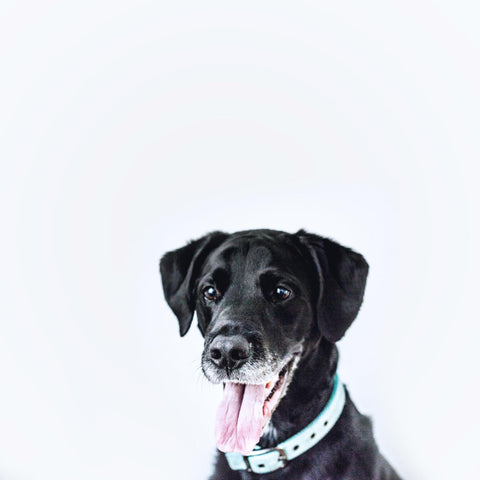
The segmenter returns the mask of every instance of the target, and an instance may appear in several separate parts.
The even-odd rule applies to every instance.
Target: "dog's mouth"
[[[293,376],[293,372],[298,361],[298,356],[294,355],[281,369],[278,374],[267,383],[259,385],[255,384],[226,382],[224,386],[223,397],[217,411],[215,432],[218,450],[225,452],[238,452],[244,455],[251,453],[262,435],[262,431],[269,421],[273,412],[278,405],[286,390]]]

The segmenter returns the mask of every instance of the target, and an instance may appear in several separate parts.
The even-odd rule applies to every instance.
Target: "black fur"
[[[324,407],[331,394],[338,360],[337,342],[355,319],[362,302],[369,267],[361,255],[331,240],[302,231],[292,234],[268,230],[253,230],[231,234],[215,232],[163,256],[160,265],[165,298],[178,319],[182,336],[188,332],[196,309],[200,331],[205,338],[202,366],[209,380],[220,382],[222,378],[242,381],[244,373],[240,365],[233,372],[213,362],[209,348],[216,337],[244,336],[252,347],[251,356],[242,362],[259,364],[275,357],[278,364],[295,355],[301,355],[287,391],[272,416],[269,430],[259,441],[263,448],[274,446],[293,435],[310,423]],[[285,468],[264,475],[231,471],[223,454],[219,452],[212,480],[283,479],[290,480],[399,480],[398,476],[379,452],[373,437],[371,421],[357,411],[347,391],[346,405],[336,425],[317,445],[287,464]],[[271,294],[278,285],[288,286],[293,295],[286,300],[279,300]],[[204,295],[205,288],[214,285],[219,297],[209,301]]]

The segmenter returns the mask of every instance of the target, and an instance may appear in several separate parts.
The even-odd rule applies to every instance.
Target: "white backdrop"
[[[176,320],[163,301],[157,264],[161,254],[209,231],[266,227],[294,231],[300,228],[332,237],[364,254],[371,267],[365,302],[359,317],[341,343],[340,372],[360,410],[374,417],[376,436],[381,449],[405,479],[480,479],[478,447],[478,267],[478,174],[474,168],[480,157],[480,44],[478,3],[466,1],[225,2],[91,1],[76,2],[3,0],[0,7],[0,197],[1,201],[0,338],[0,476],[1,480],[128,479],[206,479],[214,456],[213,419],[220,392],[203,380],[198,361],[203,343],[196,328],[180,340]]]

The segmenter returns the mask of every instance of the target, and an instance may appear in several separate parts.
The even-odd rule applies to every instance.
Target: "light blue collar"
[[[224,453],[231,469],[236,470],[247,470],[247,471],[260,474],[269,473],[286,466],[289,461],[294,459],[308,450],[318,443],[331,429],[335,425],[343,410],[345,403],[345,388],[336,375],[334,379],[334,387],[330,398],[325,407],[317,417],[301,431],[273,448],[254,450],[251,455],[245,456],[236,452],[230,452]]]

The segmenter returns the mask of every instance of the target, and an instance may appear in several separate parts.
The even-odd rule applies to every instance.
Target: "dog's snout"
[[[210,358],[215,365],[220,368],[225,368],[230,371],[243,365],[250,358],[250,346],[246,338],[241,335],[236,335],[230,336],[218,335],[212,342],[209,349]]]

